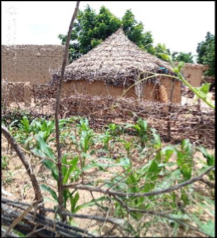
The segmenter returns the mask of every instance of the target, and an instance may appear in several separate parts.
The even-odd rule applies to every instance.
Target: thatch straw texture
[[[88,80],[90,81],[101,80],[105,81],[108,85],[120,86],[124,85],[127,86],[131,84],[137,80],[138,76],[141,72],[147,71],[156,72],[160,72],[160,67],[165,67],[168,71],[169,74],[173,74],[170,66],[168,63],[161,60],[141,49],[136,45],[130,41],[121,28],[99,45],[66,67],[64,81],[73,80]],[[147,72],[142,76],[147,75]]]

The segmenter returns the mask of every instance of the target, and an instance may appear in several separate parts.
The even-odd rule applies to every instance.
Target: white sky
[[[98,13],[101,6],[103,5],[110,10],[113,14],[119,18],[123,17],[126,10],[131,9],[137,21],[143,23],[145,31],[151,31],[154,41],[154,46],[158,43],[163,43],[172,51],[179,51],[196,53],[197,44],[203,40],[205,40],[205,36],[208,31],[214,34],[215,9],[215,1],[167,1],[135,1],[121,2],[117,1],[113,2],[105,1],[95,2],[89,1],[81,1],[80,6],[81,11],[88,4]],[[30,1],[25,2],[1,1],[2,5],[2,44],[62,44],[58,38],[58,34],[66,34],[68,30],[69,24],[73,13],[76,1],[63,2],[48,2],[44,1],[38,2]]]

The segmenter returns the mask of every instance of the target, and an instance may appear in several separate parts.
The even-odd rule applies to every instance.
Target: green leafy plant
[[[124,129],[132,128],[136,130],[138,137],[139,135],[141,147],[143,148],[145,147],[145,143],[148,141],[149,135],[149,129],[147,121],[140,118],[137,121],[137,123],[135,125],[129,124],[126,125]]]
[[[2,161],[2,169],[4,170],[8,168],[9,158],[7,156],[3,156],[1,157]]]
[[[103,144],[103,148],[107,150],[109,149],[109,142],[112,138],[111,134],[107,131],[105,131],[105,133],[100,136],[101,141],[102,139]]]
[[[193,149],[192,145],[189,140],[183,140],[181,146],[181,150],[176,150],[177,156],[177,163],[184,178],[186,180],[190,179],[192,175],[193,159]]]
[[[160,136],[154,128],[150,128],[146,120],[140,119],[134,124],[126,124],[122,126],[112,123],[104,131],[95,133],[90,127],[87,119],[77,118],[60,119],[61,142],[66,144],[61,160],[62,166],[63,186],[72,183],[77,183],[85,178],[85,172],[93,168],[96,174],[100,172],[109,174],[109,178],[95,178],[87,182],[86,186],[101,186],[102,183],[109,190],[127,194],[140,193],[145,193],[165,189],[185,181],[191,179],[193,175],[201,173],[208,168],[214,165],[214,156],[208,152],[205,148],[193,146],[188,139],[183,140],[180,145],[168,145],[164,146]],[[63,193],[63,204],[65,209],[72,213],[76,213],[85,207],[96,206],[106,212],[110,209],[105,205],[109,202],[113,204],[114,208],[114,214],[116,218],[129,218],[123,231],[128,232],[132,232],[133,235],[142,236],[150,230],[153,226],[154,222],[163,222],[173,229],[173,234],[177,234],[179,230],[179,225],[173,220],[163,218],[160,220],[156,215],[149,221],[143,222],[143,214],[139,210],[152,211],[162,210],[169,211],[171,218],[187,223],[191,223],[191,215],[197,213],[187,214],[185,212],[188,207],[195,204],[193,199],[204,201],[204,195],[195,192],[191,185],[180,188],[178,192],[176,191],[155,196],[135,196],[118,197],[119,201],[113,196],[102,196],[89,202],[81,204],[79,191],[64,188]],[[53,121],[39,120],[34,120],[28,123],[28,118],[23,118],[21,123],[18,129],[11,125],[11,129],[17,136],[17,138],[23,138],[22,143],[30,145],[27,147],[34,155],[39,156],[42,163],[50,172],[54,181],[58,182],[57,160],[52,146],[53,142],[52,138],[54,130]],[[47,184],[42,184],[41,188],[49,194],[53,201],[58,205],[58,196],[56,188]],[[205,159],[203,166],[200,170],[195,171],[193,158],[196,151],[200,151]],[[211,235],[208,230],[213,224],[195,220],[196,224],[201,225],[201,231]],[[210,171],[208,178],[213,181],[215,177],[214,171]],[[197,203],[202,212],[205,204]],[[69,217],[69,223],[76,225],[73,219]],[[135,210],[129,212],[126,206]],[[125,133],[131,132],[129,138]],[[138,225],[132,229],[133,223]],[[101,155],[95,158],[99,151]]]
[[[111,134],[109,135],[116,136],[120,135],[123,131],[123,129],[121,125],[116,124],[112,123],[113,124],[109,124],[108,127],[108,132]]]

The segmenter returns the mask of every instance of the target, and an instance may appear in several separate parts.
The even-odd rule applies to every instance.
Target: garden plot
[[[162,143],[157,131],[150,128],[146,121],[140,119],[134,124],[128,123],[120,125],[112,123],[96,131],[91,129],[86,119],[74,118],[60,120],[61,130],[61,141],[62,153],[66,156],[64,164],[69,165],[72,160],[76,161],[76,166],[71,172],[67,184],[77,184],[87,186],[124,193],[134,193],[145,192],[167,188],[197,176],[203,172],[211,161],[214,151],[194,147],[187,139],[180,145],[173,145]],[[195,228],[183,229],[181,225],[178,226],[157,215],[146,214],[142,215],[131,211],[130,221],[125,209],[111,195],[72,188],[68,190],[76,192],[72,195],[75,207],[69,199],[66,206],[71,211],[80,214],[87,214],[95,216],[113,217],[126,220],[132,225],[130,232],[127,226],[119,228],[109,224],[104,224],[91,220],[74,218],[70,223],[101,235],[109,234],[121,236],[137,232],[141,235],[186,236],[204,236],[212,226],[214,218],[213,190],[205,184],[198,181],[188,187],[158,196],[138,198],[120,197],[122,202],[137,209],[144,209],[171,215]],[[49,167],[38,158],[36,154],[51,157],[56,154],[54,126],[55,122],[41,119],[30,121],[26,118],[16,127],[11,126],[10,130],[20,145],[37,177],[40,185],[44,185],[52,190],[47,189],[43,191],[46,207],[53,208],[56,204],[53,193],[57,191],[57,185]],[[8,146],[7,141],[3,140],[3,171],[2,176],[4,189],[13,194],[13,200],[32,202],[34,198],[34,192],[26,172],[19,159]],[[125,134],[126,130],[131,130],[133,135]],[[213,179],[210,174],[209,177],[204,176],[205,180]],[[48,216],[53,217],[52,212]],[[202,231],[199,225],[203,225]]]

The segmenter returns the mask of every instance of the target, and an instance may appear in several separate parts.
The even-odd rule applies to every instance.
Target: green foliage
[[[208,235],[207,236],[211,237],[215,237],[215,225],[214,221],[210,220],[209,220],[205,222],[200,220],[197,216],[193,215],[192,217],[194,221],[200,228],[203,232],[206,232],[204,233]]]
[[[211,32],[207,32],[205,39],[206,40],[199,43],[198,44],[197,49],[198,57],[197,62],[201,64],[207,65],[209,67],[207,71],[205,73],[206,75],[215,77],[215,36],[210,33]]]
[[[119,125],[112,123],[113,124],[109,124],[108,132],[109,132],[111,136],[116,136],[120,135],[123,131],[123,128]]]
[[[50,193],[50,194],[56,202],[58,202],[58,198],[56,192],[54,190],[47,186],[43,184],[43,185],[40,186],[42,190],[43,189],[45,191]]]
[[[181,150],[177,150],[177,163],[184,178],[186,180],[190,179],[192,174],[193,160],[193,150],[192,145],[188,139],[187,140],[183,140],[181,146]]]
[[[33,120],[34,120],[33,116],[27,111],[20,109],[16,109],[4,110],[4,108],[3,107],[2,113],[1,122],[5,124],[4,125],[8,127],[8,126],[13,125],[14,127],[18,127],[20,123],[20,120],[25,116],[29,118],[27,119],[31,122]]]
[[[78,170],[78,165],[77,165],[79,157],[77,156],[75,157],[68,162],[67,160],[62,159],[62,163],[63,167],[62,168],[63,180],[63,184],[66,184],[68,181],[73,172]],[[67,157],[65,154],[64,157],[67,158]],[[71,179],[73,180],[73,176]]]
[[[215,164],[215,159],[213,155],[209,154],[205,148],[203,147],[198,147],[198,149],[203,155],[206,159],[208,167],[209,166],[214,166]]]
[[[107,131],[105,131],[105,133],[100,136],[101,141],[102,139],[103,144],[103,148],[107,150],[108,150],[109,142],[112,138],[111,134]]]
[[[122,21],[123,29],[125,33],[131,41],[137,44],[140,48],[144,49],[150,53],[152,52],[153,48],[152,43],[153,45],[153,41],[152,37],[151,32],[147,32],[143,33],[144,29],[142,22],[138,23],[136,20],[134,15],[131,10],[127,10],[125,14],[122,18]]]
[[[204,147],[196,147],[187,139],[182,141],[181,145],[168,145],[164,146],[158,133],[154,128],[150,128],[146,120],[139,118],[135,124],[125,124],[119,125],[115,123],[109,124],[105,130],[101,133],[93,131],[90,127],[87,119],[79,118],[60,119],[60,126],[61,142],[67,146],[63,149],[62,164],[63,185],[73,183],[83,180],[84,172],[94,168],[94,175],[94,179],[87,180],[86,186],[101,186],[103,183],[103,189],[129,194],[134,193],[145,193],[159,190],[171,187],[200,174],[209,167],[214,165],[214,155],[210,154]],[[164,224],[173,229],[173,234],[177,234],[180,227],[175,221],[179,221],[190,224],[192,220],[196,223],[205,234],[214,235],[213,222],[209,220],[205,222],[197,218],[197,212],[191,211],[185,212],[188,206],[195,206],[195,200],[198,201],[198,206],[202,212],[207,208],[207,204],[212,207],[213,201],[195,191],[190,184],[178,190],[158,195],[146,196],[127,196],[125,197],[117,196],[121,202],[118,202],[115,196],[102,196],[89,202],[81,204],[79,190],[63,189],[64,208],[72,213],[76,213],[81,209],[87,207],[96,206],[108,213],[110,209],[106,204],[111,203],[114,208],[114,212],[115,218],[124,218],[125,224],[123,231],[132,234],[132,236],[142,236],[146,233],[156,224]],[[24,145],[29,142],[31,152],[44,158],[42,162],[46,168],[50,171],[53,178],[57,183],[58,175],[55,152],[52,146],[53,140],[51,139],[54,135],[53,121],[39,120],[29,121],[27,117],[23,117],[20,123],[18,130],[11,123],[11,129],[18,139],[23,138],[20,143]],[[160,210],[162,214],[169,211],[170,219],[154,216],[148,222],[143,219],[143,214],[138,210],[149,211],[156,211]],[[203,155],[205,160],[201,169],[195,170],[193,160],[195,151],[200,151]],[[42,184],[41,187],[44,191],[48,192],[53,200],[58,204],[58,198],[57,189],[46,184]],[[98,179],[95,175],[99,172],[103,172],[110,175],[108,179],[105,175]],[[213,170],[208,176],[208,179],[213,181],[216,178]],[[135,209],[130,213],[126,206]],[[181,68],[183,64],[177,65],[177,71]],[[205,93],[207,88],[202,88]],[[125,136],[129,132],[131,136]],[[75,221],[70,218],[71,223]],[[137,227],[132,226],[137,223]],[[202,203],[206,201],[206,205]],[[114,159],[114,152],[116,156]]]
[[[1,157],[2,161],[2,169],[5,170],[9,167],[8,166],[9,160],[8,162],[9,158],[7,156],[3,156]]]
[[[194,63],[193,58],[193,56],[191,52],[187,53],[181,52],[174,52],[173,51],[172,56],[173,61],[178,62],[183,61],[181,62],[190,63]]]
[[[149,138],[150,130],[148,126],[147,121],[140,118],[136,121],[138,122],[134,125],[130,124],[127,124],[125,127],[125,129],[130,128],[135,129],[137,133],[138,137],[139,135],[140,141],[141,149],[144,148],[145,145]]]
[[[169,55],[170,55],[170,51],[171,50],[167,49],[165,44],[162,44],[158,43],[154,49],[154,53],[156,57],[160,58],[160,59],[165,61],[169,61],[168,59],[164,57],[164,54]]]
[[[127,10],[124,16],[120,20],[115,16],[106,8],[102,6],[98,14],[88,5],[87,5],[84,11],[79,10],[71,35],[71,39],[69,49],[69,62],[71,62],[89,51],[95,47],[116,31],[122,26],[125,33],[131,41],[135,43],[141,48],[146,50],[151,53],[153,49],[152,43],[153,43],[151,32],[144,32],[144,27],[142,23],[138,23],[135,19],[135,17],[131,10]],[[57,37],[62,41],[62,45],[66,43],[66,35],[61,34]]]

